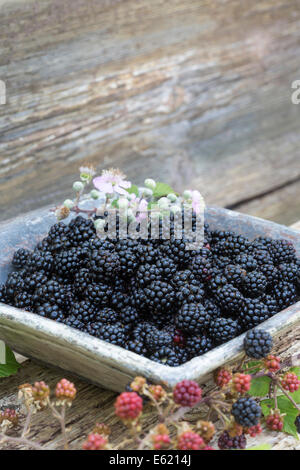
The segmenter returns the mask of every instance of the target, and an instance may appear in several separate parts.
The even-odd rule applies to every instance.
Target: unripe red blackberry
[[[251,437],[255,437],[260,434],[262,433],[262,428],[260,424],[259,424],[257,425],[256,425],[246,429],[245,434],[249,434]]]
[[[74,384],[66,379],[62,379],[57,383],[55,391],[55,395],[57,399],[57,405],[66,403],[71,406],[72,401],[75,399],[77,391]]]
[[[208,446],[206,446],[202,449],[200,450],[216,450],[212,447],[207,445]]]
[[[283,388],[291,393],[293,393],[297,391],[299,389],[300,385],[300,381],[295,373],[287,372],[284,376],[281,382],[281,384]]]
[[[229,384],[229,383],[232,379],[232,373],[228,369],[222,368],[216,372],[216,373],[214,378],[215,382],[218,387],[223,388],[227,385]]]
[[[243,394],[250,390],[251,384],[251,375],[240,373],[238,373],[233,376],[232,385],[232,387],[233,391],[239,393],[239,394]]]
[[[239,436],[234,437],[230,437],[229,433],[225,430],[221,435],[218,441],[218,445],[221,450],[238,449],[245,449],[246,447],[247,441],[245,435],[243,434]]]
[[[192,407],[201,400],[202,394],[202,390],[196,382],[188,380],[184,380],[175,385],[173,392],[173,396],[175,403],[185,407]]]
[[[106,438],[98,434],[93,433],[89,435],[87,439],[82,446],[83,450],[103,450],[107,449],[107,444],[108,442]]]
[[[153,449],[158,450],[168,449],[171,443],[171,440],[168,434],[156,434],[158,435],[154,435],[152,439],[153,443]]]
[[[266,424],[269,429],[275,431],[282,431],[284,425],[283,416],[279,413],[281,412],[274,410],[276,411],[271,412],[271,413],[266,419]]]
[[[6,427],[17,426],[19,421],[19,418],[16,410],[14,409],[7,408],[0,412],[0,427],[2,426]]]
[[[264,360],[264,364],[266,369],[270,372],[277,372],[280,368],[280,358],[277,356],[272,355],[268,355]]]
[[[115,403],[115,412],[117,416],[121,419],[125,421],[132,421],[138,418],[142,411],[143,405],[143,401],[141,397],[135,392],[124,392],[118,396]]]
[[[191,431],[186,431],[184,432],[178,436],[177,442],[177,446],[176,448],[180,450],[201,450],[205,447],[205,443],[202,437],[195,433]]]
[[[42,407],[46,406],[48,397],[49,397],[50,393],[50,389],[48,385],[43,381],[39,382],[35,382],[32,388],[32,394],[34,401],[39,403],[41,407]]]

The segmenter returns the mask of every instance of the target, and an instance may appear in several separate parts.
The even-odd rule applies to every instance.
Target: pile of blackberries
[[[202,248],[196,251],[186,250],[186,241],[176,239],[166,240],[100,239],[96,233],[93,221],[79,216],[66,225],[63,221],[53,225],[48,234],[33,250],[20,249],[15,253],[12,263],[17,270],[10,274],[5,284],[0,287],[0,301],[65,324],[81,331],[149,358],[154,361],[171,366],[178,366],[255,327],[275,314],[293,304],[299,299],[300,283],[300,263],[292,243],[286,240],[275,240],[261,237],[251,241],[237,233],[212,230],[205,225],[205,240]]]

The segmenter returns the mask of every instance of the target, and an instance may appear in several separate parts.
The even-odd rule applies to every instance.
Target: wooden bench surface
[[[116,397],[116,393],[93,386],[69,374],[56,369],[42,366],[22,357],[22,367],[16,375],[6,379],[0,379],[0,407],[13,405],[17,404],[17,389],[20,384],[44,380],[53,389],[60,378],[65,377],[74,382],[78,391],[78,396],[67,413],[67,424],[71,448],[80,448],[85,437],[92,429],[95,422],[104,422],[112,428],[112,437],[111,442],[116,445],[121,442],[124,437],[124,427],[115,416],[113,405]],[[39,442],[51,449],[62,449],[62,442],[59,432],[59,428],[47,411],[38,414],[34,417],[31,433]],[[259,437],[248,439],[248,446],[253,446],[262,443],[271,443],[273,450],[292,449],[300,450],[300,443],[292,437],[274,432],[264,431]],[[284,358],[300,352],[300,325],[287,334],[279,338],[275,345],[274,352]],[[186,417],[190,422],[194,422],[202,416],[195,410]],[[156,422],[154,414],[150,414],[147,420],[147,430]],[[206,385],[205,390],[209,390],[215,386],[210,380]],[[300,231],[300,221],[292,227]],[[23,448],[21,447],[14,447],[6,445],[5,448]]]

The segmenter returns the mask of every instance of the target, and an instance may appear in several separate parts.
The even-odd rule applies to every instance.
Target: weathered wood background
[[[300,107],[291,103],[291,83],[300,77],[299,47],[300,43],[300,0],[263,0],[259,2],[244,0],[103,0],[0,0],[0,79],[5,81],[7,89],[7,104],[0,106],[0,220],[51,202],[56,203],[69,195],[69,188],[81,163],[93,162],[98,168],[119,166],[132,178],[141,183],[146,175],[167,180],[179,189],[192,186],[200,188],[209,203],[230,207],[285,223],[291,223],[300,217],[300,190],[299,137]]]

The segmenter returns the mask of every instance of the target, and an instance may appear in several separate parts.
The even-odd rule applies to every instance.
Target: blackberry
[[[164,346],[155,352],[150,356],[150,359],[161,364],[166,365],[173,367],[176,367],[180,365],[180,362],[176,354],[175,350],[169,347]]]
[[[185,270],[177,271],[176,273],[171,280],[171,282],[172,286],[176,289],[186,286],[186,285],[191,283],[197,286],[199,284],[191,270],[187,269]]]
[[[287,240],[274,240],[271,245],[270,250],[271,253],[275,264],[290,263],[295,263],[296,261],[296,252],[292,242],[291,242]]]
[[[59,222],[59,223],[53,225],[50,229],[46,240],[48,244],[50,252],[62,250],[63,249],[67,249],[71,248],[71,242],[69,238],[70,234],[70,230],[68,226],[63,222]]]
[[[24,286],[24,280],[21,272],[14,272],[10,273],[6,281],[5,285],[6,295],[9,297],[13,297],[19,292],[23,290]]]
[[[227,256],[233,258],[242,252],[246,251],[249,247],[250,243],[248,239],[240,235],[234,235],[231,235],[220,241],[213,247],[213,251],[218,254],[222,256]]]
[[[162,254],[166,255],[170,258],[177,264],[180,266],[187,266],[191,259],[191,250],[187,250],[186,241],[183,239],[176,239],[171,241],[164,241],[160,247],[160,250]]]
[[[267,320],[271,316],[267,306],[263,304],[260,300],[256,299],[245,299],[245,303],[243,311],[240,313],[239,320],[240,324],[247,330],[253,328],[263,322]]]
[[[208,287],[211,293],[214,294],[218,291],[218,289],[222,288],[226,286],[227,286],[228,282],[227,278],[225,277],[223,273],[221,273],[218,269],[214,269],[212,275],[212,276],[208,284]]]
[[[55,256],[55,270],[59,275],[64,276],[73,277],[76,272],[87,263],[87,259],[85,259],[85,253],[78,248],[72,247],[71,249],[62,251]]]
[[[175,346],[174,350],[177,358],[178,364],[179,365],[184,364],[189,361],[192,357],[191,358],[187,349],[181,347]]]
[[[205,353],[213,349],[213,343],[209,337],[205,335],[200,335],[198,336],[194,336],[188,337],[186,338],[186,342],[185,349],[188,354],[189,358],[192,358],[203,355]]]
[[[148,333],[152,327],[152,324],[146,321],[139,323],[139,325],[133,330],[132,335],[133,339],[135,340],[139,340],[145,343],[146,338],[148,334]]]
[[[153,264],[157,258],[158,256],[159,250],[158,248],[153,246],[150,242],[146,244],[140,244],[137,246],[136,253],[138,259],[141,264]]]
[[[192,272],[199,281],[204,282],[209,281],[212,275],[212,267],[211,263],[209,259],[205,257],[200,255],[196,255],[192,260],[190,267]]]
[[[228,431],[224,431],[219,438],[218,443],[218,447],[222,450],[244,449],[245,449],[247,444],[247,440],[245,434],[242,434],[238,436],[232,437],[229,435]]]
[[[105,306],[109,305],[110,300],[113,293],[113,289],[109,285],[101,283],[95,284],[91,283],[88,287],[85,294],[86,299],[91,301],[94,305],[99,306]]]
[[[78,318],[74,314],[70,315],[61,322],[68,326],[84,332],[86,331],[86,325]]]
[[[114,290],[111,295],[110,302],[111,307],[119,311],[125,308],[129,307],[133,307],[133,298],[128,295],[129,294],[121,290]]]
[[[239,265],[240,267],[248,272],[248,271],[252,271],[257,269],[258,267],[258,263],[253,255],[248,254],[244,253],[240,253],[242,254],[237,255],[234,260],[235,264]]]
[[[119,314],[112,309],[108,307],[105,307],[97,312],[94,316],[94,317],[93,321],[100,324],[112,324],[116,323],[120,320],[119,315]]]
[[[92,274],[89,269],[85,268],[81,268],[79,271],[74,274],[74,288],[77,293],[82,294],[86,291],[90,283],[92,282],[93,278]]]
[[[29,292],[32,292],[39,288],[48,282],[48,277],[42,272],[37,271],[37,272],[30,274],[26,275],[24,278],[24,289]]]
[[[237,265],[228,264],[224,270],[224,274],[227,279],[229,283],[236,287],[240,287],[243,283],[247,274],[247,272],[241,267]]]
[[[95,237],[96,233],[95,227],[93,221],[89,219],[86,219],[81,216],[77,216],[76,218],[72,219],[69,225],[69,237],[72,242],[72,244],[76,246],[80,246],[84,242],[89,240]]]
[[[171,310],[175,301],[175,294],[174,290],[171,285],[165,282],[161,281],[154,281],[144,289],[143,289],[145,297],[144,298],[144,303],[147,308],[152,311],[167,312]]]
[[[32,310],[33,304],[33,296],[30,294],[26,292],[18,292],[14,298],[14,305],[15,307],[30,311]]]
[[[136,273],[136,277],[135,279],[137,283],[140,287],[143,287],[149,284],[153,281],[160,280],[162,279],[161,271],[157,266],[149,264],[144,264],[146,265],[141,265],[138,269]]]
[[[134,324],[138,321],[139,317],[139,313],[136,308],[129,305],[129,306],[121,308],[119,312],[119,314],[120,320],[122,324]]]
[[[277,276],[280,277],[280,280],[286,282],[291,283],[295,283],[299,275],[300,277],[300,269],[298,265],[294,263],[286,264],[288,263],[283,263],[278,266],[279,275]]]
[[[261,273],[257,271],[254,271],[249,273],[244,277],[243,282],[242,289],[245,294],[249,297],[258,297],[258,296],[263,294],[265,291],[267,287],[267,278]]]
[[[260,266],[260,271],[265,277],[267,281],[267,287],[270,288],[274,286],[278,281],[280,277],[280,273],[279,271],[273,264],[269,263],[270,264],[264,264]]]
[[[44,284],[36,290],[36,296],[41,299],[45,302],[49,303],[53,303],[61,307],[66,309],[70,308],[73,298],[69,291],[68,291],[56,281],[50,280]]]
[[[125,349],[133,352],[140,355],[145,356],[146,356],[147,352],[147,348],[145,346],[143,342],[137,339],[130,339],[132,340],[128,340],[125,345]]]
[[[277,301],[280,310],[283,310],[291,305],[293,305],[297,300],[297,290],[294,284],[293,284],[286,282],[279,282],[275,287],[273,291],[274,296]]]
[[[41,251],[36,249],[27,260],[27,267],[30,272],[39,271],[43,271],[44,273],[48,273],[52,271],[53,266],[54,262],[54,259],[50,251]]]
[[[139,264],[137,256],[135,250],[136,245],[135,242],[129,239],[121,240],[115,245],[115,249],[119,256],[120,262],[120,271],[121,275],[127,278],[132,277],[137,269]]]
[[[232,264],[232,260],[228,257],[220,256],[215,255],[214,257],[213,255],[213,265],[221,272],[227,267],[225,266]]]
[[[159,275],[162,279],[167,280],[171,280],[175,274],[176,272],[176,265],[172,260],[171,258],[161,256],[156,260],[155,265],[159,273]]]
[[[256,249],[258,250],[254,250],[252,254],[259,266],[266,264],[272,264],[273,262],[273,258],[272,256],[267,249]]]
[[[268,294],[266,294],[262,296],[260,300],[267,308],[269,312],[270,316],[270,317],[274,315],[280,311],[280,308],[278,304],[276,299],[272,296]]]
[[[232,339],[240,334],[240,329],[239,325],[237,321],[231,318],[227,318],[221,317],[212,320],[209,329],[208,333],[210,338],[212,339],[214,343],[218,344],[222,344]]]
[[[26,266],[27,262],[31,255],[31,253],[29,250],[21,248],[14,253],[12,262],[13,266],[17,267],[18,268],[23,268]]]
[[[145,344],[148,350],[148,351],[153,352],[159,349],[164,346],[169,347],[173,346],[172,345],[173,341],[172,335],[165,331],[160,331],[157,327],[153,325],[153,326],[149,327],[148,333],[145,339]]]
[[[248,397],[239,398],[233,405],[231,412],[234,417],[235,421],[240,425],[248,428],[256,425],[259,423],[261,416],[261,408],[256,402],[253,398]]]
[[[9,301],[9,296],[7,292],[6,287],[5,285],[1,285],[0,283],[0,302],[5,303],[9,303],[10,299]]]
[[[201,303],[203,300],[205,292],[201,285],[198,286],[193,283],[191,283],[183,286],[179,288],[179,289],[176,293],[176,298],[179,305],[183,304],[184,303]]]
[[[300,434],[300,415],[298,416],[297,417],[294,423],[296,427],[298,433]]]
[[[47,318],[61,322],[63,322],[64,318],[65,318],[64,313],[58,305],[56,305],[48,303],[44,303],[36,308],[35,312],[39,315]]]
[[[121,269],[120,264],[120,260],[118,254],[116,253],[104,250],[94,250],[90,255],[90,260],[89,264],[90,268],[94,273],[103,275],[103,278],[112,279],[118,275]]]
[[[75,302],[73,303],[71,309],[70,307],[69,314],[70,316],[74,316],[79,321],[85,324],[89,323],[90,322],[94,319],[95,315],[96,312],[95,307],[90,301],[86,300],[80,300],[82,301]]]
[[[253,329],[255,330],[248,331],[244,339],[244,348],[246,353],[248,357],[256,359],[261,359],[266,357],[270,353],[273,346],[273,342],[272,337],[269,333],[263,330],[257,329]]]
[[[117,323],[113,324],[105,324],[100,327],[98,337],[103,340],[112,344],[120,346],[124,345],[126,341],[126,337],[124,329],[121,323]]]
[[[224,311],[232,315],[237,316],[242,310],[245,304],[245,300],[239,290],[232,285],[228,284],[228,285],[218,289],[214,296],[217,303]]]
[[[221,316],[221,310],[219,306],[211,299],[210,298],[206,298],[204,301],[204,306],[207,312],[212,319],[216,318]]]
[[[211,318],[207,312],[202,304],[190,303],[184,303],[181,308],[178,314],[176,315],[175,320],[176,325],[179,329],[192,334],[196,334],[201,333],[208,328],[210,324]]]

